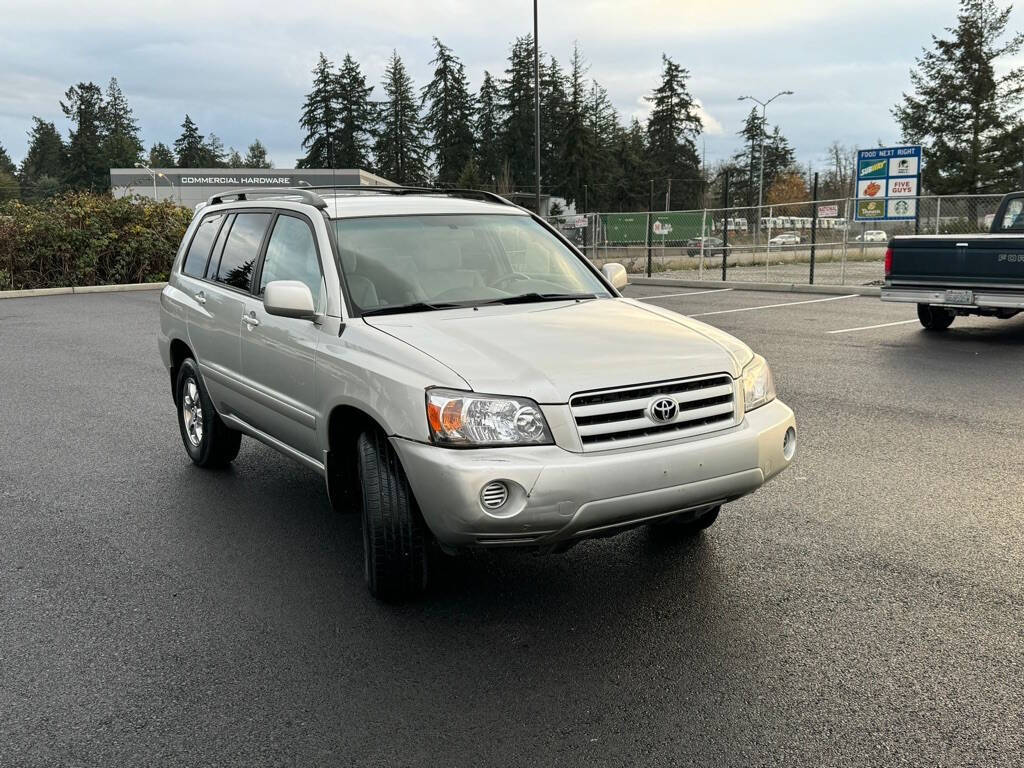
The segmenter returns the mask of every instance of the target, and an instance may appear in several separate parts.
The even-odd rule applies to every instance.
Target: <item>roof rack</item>
[[[274,197],[296,197],[301,198],[301,202],[311,205],[322,210],[327,208],[327,204],[321,196],[311,191],[309,187],[293,188],[271,188],[246,188],[227,191],[213,195],[208,200],[208,205],[215,205],[224,202],[228,197],[236,201],[247,201],[255,197],[265,196]]]
[[[319,190],[374,193],[395,195],[422,194],[446,195],[474,199],[480,199],[491,202],[518,208],[522,207],[495,193],[481,190],[460,188],[377,185],[321,185],[319,186],[302,187],[306,190]]]

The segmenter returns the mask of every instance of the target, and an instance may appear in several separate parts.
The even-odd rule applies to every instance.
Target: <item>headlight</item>
[[[759,355],[755,355],[753,359],[747,364],[742,373],[742,378],[744,394],[744,409],[749,412],[772,401],[776,398],[776,392],[773,377],[769,366],[765,359]]]
[[[525,398],[479,395],[472,393],[440,389],[429,389],[426,394],[427,418],[433,442],[444,446],[466,447],[549,444],[553,441],[542,412],[535,402]]]

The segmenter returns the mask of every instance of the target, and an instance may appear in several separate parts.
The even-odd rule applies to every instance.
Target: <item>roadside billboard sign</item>
[[[858,150],[856,166],[856,192],[855,221],[915,220],[917,213],[917,197],[920,193],[920,178],[922,159],[922,148],[916,145]]]
[[[838,204],[827,204],[823,205],[819,205],[817,211],[818,218],[836,218],[839,214],[839,208]]]

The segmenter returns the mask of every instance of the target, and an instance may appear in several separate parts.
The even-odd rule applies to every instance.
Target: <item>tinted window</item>
[[[182,272],[187,275],[200,278],[204,276],[212,244],[217,234],[224,216],[223,214],[215,214],[204,217],[201,221],[191,243],[182,268]]]
[[[238,213],[232,226],[221,256],[219,265],[214,280],[242,290],[249,290],[252,273],[267,226],[271,217],[270,213]]]
[[[314,299],[314,304],[318,306],[321,294],[322,278],[313,234],[306,221],[295,217],[281,215],[277,220],[268,245],[261,276],[259,294],[263,294],[268,283],[277,280],[299,280],[309,287]]]

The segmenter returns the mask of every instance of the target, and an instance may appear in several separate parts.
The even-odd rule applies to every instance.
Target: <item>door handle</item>
[[[243,315],[243,320],[247,325],[249,330],[259,325],[260,323],[259,319],[255,316],[254,312],[249,314]]]
[[[202,305],[206,303],[207,299],[204,291],[200,289],[194,296],[195,300]]]

